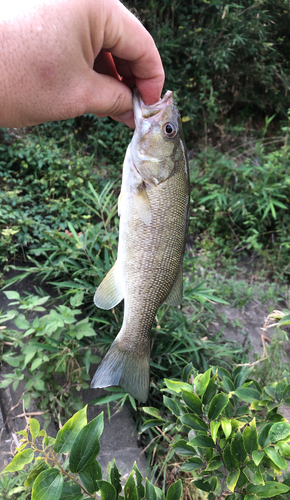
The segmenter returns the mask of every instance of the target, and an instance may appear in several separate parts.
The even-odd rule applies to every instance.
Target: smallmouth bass
[[[91,387],[96,388],[120,385],[124,390],[143,403],[147,400],[149,391],[150,361],[150,333],[158,308],[164,303],[175,306],[180,304],[182,297],[182,265],[188,225],[189,197],[189,182],[188,165],[181,120],[171,91],[167,92],[159,102],[153,105],[145,105],[136,89],[133,93],[133,103],[136,129],[126,152],[123,168],[122,186],[118,204],[120,224],[117,261],[97,289],[93,300],[98,308],[112,309],[124,298],[124,317],[122,327],[93,377]]]

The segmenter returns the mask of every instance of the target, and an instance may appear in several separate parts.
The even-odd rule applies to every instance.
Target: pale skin
[[[145,104],[153,104],[159,100],[164,82],[164,73],[160,56],[152,38],[139,21],[117,0],[0,0],[0,127],[23,127],[56,120],[62,120],[90,113],[100,116],[109,116],[134,128],[132,97],[131,89],[136,85]]]

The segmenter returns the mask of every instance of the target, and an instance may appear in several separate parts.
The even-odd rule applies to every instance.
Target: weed
[[[141,431],[153,430],[152,440],[166,451],[166,457],[159,456],[160,463],[157,481],[169,469],[175,468],[180,472],[189,473],[183,480],[185,484],[193,481],[194,486],[202,492],[206,492],[211,500],[221,500],[226,494],[230,500],[232,495],[260,497],[272,498],[279,494],[281,498],[286,498],[290,488],[288,479],[278,477],[286,470],[290,454],[289,438],[290,434],[290,425],[278,411],[282,404],[290,406],[290,386],[285,378],[263,387],[250,377],[252,366],[236,366],[232,373],[220,367],[209,368],[205,373],[198,373],[190,363],[185,369],[181,379],[165,379],[163,401],[166,408],[164,412],[152,407],[144,407],[143,411],[150,416],[148,420],[144,419]]]
[[[0,384],[0,389],[12,384],[14,391],[21,380],[25,381],[25,390],[23,398],[26,409],[28,409],[32,398],[36,401],[48,425],[51,411],[55,421],[59,422],[81,407],[81,398],[75,396],[74,391],[89,387],[88,381],[90,364],[98,362],[100,358],[92,353],[96,350],[91,339],[95,337],[95,332],[88,318],[77,320],[76,316],[80,315],[80,309],[83,299],[83,292],[79,292],[70,298],[70,306],[60,305],[50,309],[49,313],[45,315],[50,296],[41,297],[31,294],[21,298],[17,291],[4,292],[10,301],[10,305],[18,307],[19,309],[10,309],[4,314],[0,315],[0,322],[2,326],[0,332],[1,359],[11,367]],[[5,327],[5,322],[13,321],[18,330]],[[65,380],[61,383],[61,374]]]

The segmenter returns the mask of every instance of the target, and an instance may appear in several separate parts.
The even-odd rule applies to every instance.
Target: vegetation
[[[195,487],[207,493],[209,500],[221,499],[226,495],[226,500],[243,499],[247,500],[261,498],[289,498],[290,484],[289,479],[281,480],[278,476],[287,469],[287,461],[290,457],[290,425],[277,410],[282,404],[290,406],[290,385],[286,378],[261,388],[257,382],[249,377],[252,367],[239,365],[230,373],[222,367],[212,367],[204,373],[200,373],[190,364],[184,369],[182,380],[166,379],[163,400],[168,412],[161,412],[156,408],[144,407],[143,411],[151,416],[150,420],[144,422],[142,429],[154,428],[155,439],[163,442],[163,447],[167,453],[160,470],[171,465],[188,474],[184,481],[190,485],[192,481]],[[173,462],[173,454],[177,455],[177,461]]]
[[[133,409],[137,428],[143,427],[142,439],[162,491],[147,482],[143,493],[137,470],[129,476],[132,498],[164,499],[168,486],[178,477],[182,478],[184,499],[206,495],[212,500],[226,493],[228,500],[246,500],[274,496],[272,488],[280,488],[278,498],[288,498],[289,480],[278,476],[289,457],[287,444],[271,440],[269,429],[283,422],[278,412],[281,403],[289,398],[289,363],[285,362],[288,320],[281,308],[289,306],[289,247],[290,215],[289,211],[290,43],[289,39],[290,5],[289,0],[239,0],[234,3],[219,0],[184,2],[177,0],[129,0],[128,5],[139,17],[154,37],[163,59],[166,75],[165,89],[173,89],[181,113],[190,159],[191,199],[189,237],[185,259],[184,299],[181,308],[160,307],[152,330],[150,399],[146,411],[153,417],[148,425],[133,398],[118,388],[110,388],[106,396],[96,399],[95,404],[118,402],[120,409],[127,400]],[[80,118],[23,129],[0,129],[0,280],[9,302],[8,312],[0,313],[0,358],[9,368],[0,386],[16,388],[20,380],[25,381],[25,407],[34,399],[48,422],[51,417],[61,426],[76,411],[85,425],[83,405],[77,391],[88,386],[90,366],[98,362],[119,331],[122,320],[122,306],[108,312],[97,310],[92,303],[93,293],[116,259],[119,222],[117,208],[123,160],[132,132],[120,123],[88,115]],[[269,307],[273,320],[280,322],[280,330],[267,349],[267,358],[255,363],[250,379],[248,370],[237,366],[248,362],[246,346],[225,338],[222,332],[229,321],[219,308],[227,304],[239,308],[246,308],[254,300]],[[31,419],[29,434],[23,434],[25,448],[21,449],[15,459],[25,453],[34,467],[34,450],[44,442],[43,465],[29,476],[30,487],[38,474],[59,485],[60,498],[65,498],[70,462],[62,459],[52,440],[43,433],[34,441],[38,425]],[[6,474],[0,477],[0,498],[26,498],[23,480],[27,466],[15,475]],[[106,482],[97,474],[94,486],[103,498],[120,496],[118,475],[115,465],[111,463]],[[36,287],[34,294],[19,295],[15,290],[18,280],[36,275],[45,290]],[[222,455],[233,452],[238,442],[243,453],[233,471]],[[204,449],[191,442],[204,435],[214,445]],[[165,498],[178,498],[181,486],[172,486]],[[182,390],[189,393],[189,400],[199,401],[197,409],[182,399]],[[73,500],[84,498],[76,479]],[[45,289],[48,282],[56,289],[57,300]],[[249,433],[259,448],[249,450],[248,439]],[[15,268],[18,276],[7,279],[7,270]],[[190,486],[192,479],[201,492]],[[52,460],[45,458],[50,449]],[[234,326],[243,331],[238,321]],[[164,389],[169,395],[160,397]]]
[[[182,485],[180,480],[170,486],[166,496],[146,478],[145,488],[142,483],[143,478],[135,462],[133,469],[124,486],[124,497],[122,494],[121,475],[113,459],[108,465],[106,480],[102,478],[102,469],[96,458],[100,450],[100,444],[99,440],[104,427],[103,412],[87,424],[86,406],[77,413],[64,425],[55,438],[48,436],[45,430],[40,430],[39,421],[30,418],[29,425],[29,433],[25,430],[19,432],[22,436],[20,448],[10,464],[3,470],[1,474],[18,471],[24,469],[25,465],[33,462],[34,466],[30,472],[24,484],[27,490],[31,488],[31,500],[55,500],[64,499],[79,500],[92,498],[106,500],[123,500],[133,498],[137,500],[180,500],[182,493]]]

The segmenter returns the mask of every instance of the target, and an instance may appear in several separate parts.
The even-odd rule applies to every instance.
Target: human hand
[[[137,86],[145,104],[152,104],[159,100],[164,82],[164,72],[159,54],[152,38],[138,20],[117,0],[24,0],[20,3],[16,0],[10,0],[6,5],[1,4],[0,22],[0,126],[9,127],[17,127],[33,125],[49,121],[67,119],[87,113],[92,113],[98,116],[110,116],[132,127],[134,126],[131,88]]]

